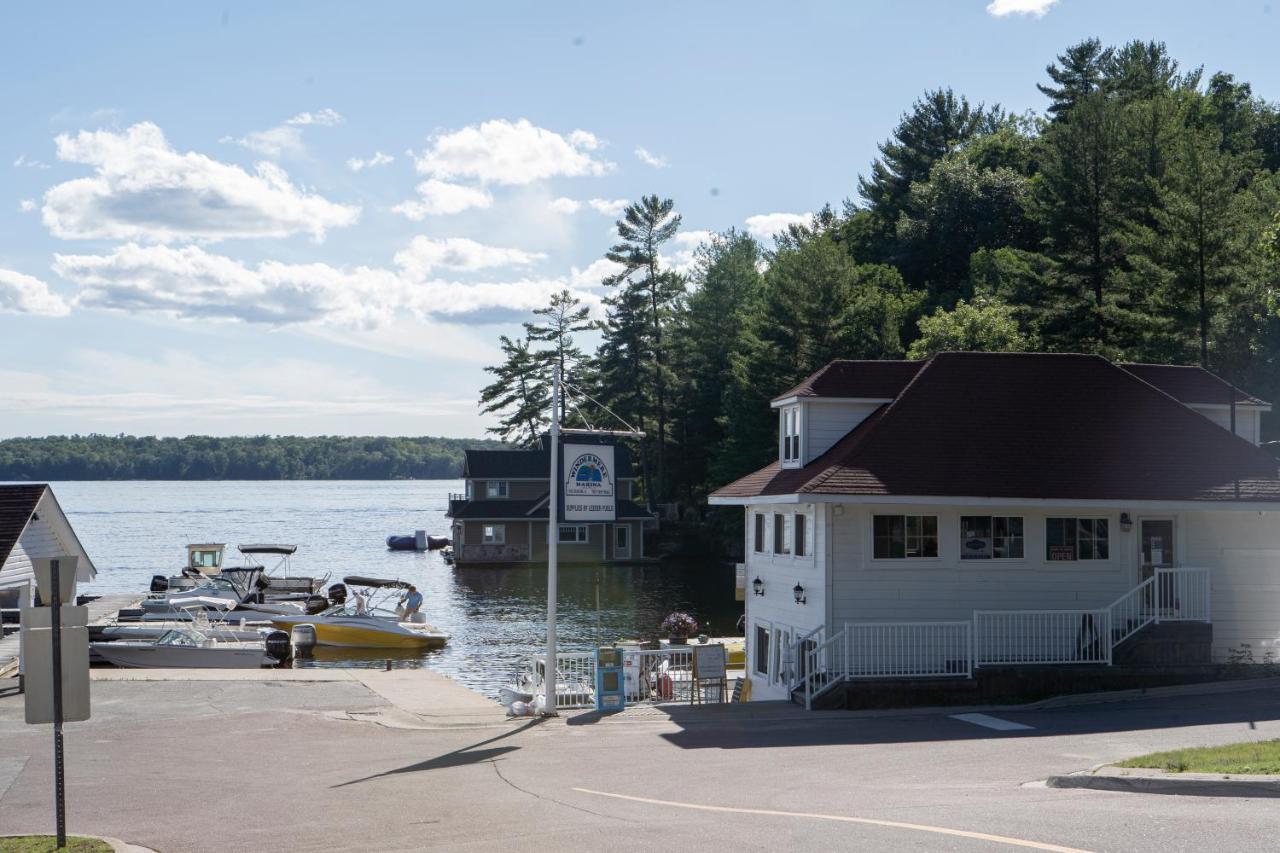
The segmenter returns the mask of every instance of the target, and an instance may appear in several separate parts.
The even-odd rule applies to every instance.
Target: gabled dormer
[[[1134,363],[1122,363],[1118,365],[1224,429],[1234,429],[1235,434],[1258,446],[1261,442],[1261,416],[1272,410],[1271,404],[1247,393],[1199,366],[1190,366]]]
[[[771,406],[779,412],[778,457],[782,468],[801,468],[827,451],[842,437],[882,406],[890,404],[924,364],[917,361],[869,361],[839,360],[833,362],[772,401]]]

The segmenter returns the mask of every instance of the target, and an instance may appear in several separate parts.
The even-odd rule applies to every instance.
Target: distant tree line
[[[503,444],[490,440],[414,437],[269,436],[237,437],[190,436],[181,438],[94,435],[0,439],[0,481],[87,480],[328,480],[443,479],[460,477],[464,449],[481,447],[498,448]]]
[[[628,207],[617,224],[617,242],[604,253],[619,271],[602,282],[609,291],[597,352],[585,355],[571,340],[588,325],[585,311],[566,291],[529,326],[522,340],[503,339],[506,363],[494,366],[482,403],[501,419],[496,435],[525,444],[546,427],[548,365],[561,362],[577,385],[649,435],[641,453],[647,495],[656,500],[702,501],[710,491],[774,459],[777,422],[768,401],[833,358],[923,358],[942,350],[1088,352],[1125,360],[1202,365],[1266,400],[1280,397],[1280,109],[1230,74],[1181,69],[1162,43],[1135,41],[1113,49],[1092,38],[1073,46],[1049,64],[1037,88],[1048,98],[1043,114],[1012,115],[943,88],[925,93],[904,113],[851,199],[779,234],[771,247],[731,228],[700,247],[693,269],[675,270],[661,250],[676,237],[682,221],[671,200],[649,195]],[[1264,419],[1264,439],[1280,439],[1280,414]]]

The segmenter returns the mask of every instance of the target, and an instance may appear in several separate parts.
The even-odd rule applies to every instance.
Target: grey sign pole
[[[54,558],[51,562],[51,627],[54,730],[56,828],[56,847],[63,850],[66,846],[64,779],[63,709],[62,680],[62,643],[60,573],[60,561]]]

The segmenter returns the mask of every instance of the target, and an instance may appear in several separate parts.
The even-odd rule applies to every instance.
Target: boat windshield
[[[166,632],[157,640],[157,645],[197,647],[207,640],[204,635],[196,631],[188,629],[174,629]]]
[[[332,607],[326,614],[333,616],[351,616],[364,615],[386,619],[394,619],[399,618],[394,611],[380,607],[366,607],[362,611],[356,601],[349,600],[343,604]]]

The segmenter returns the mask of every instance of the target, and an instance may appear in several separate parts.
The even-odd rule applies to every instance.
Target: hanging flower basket
[[[697,634],[699,626],[696,620],[686,612],[673,612],[664,619],[660,627],[660,633],[667,635],[673,645],[686,645],[689,637]]]

